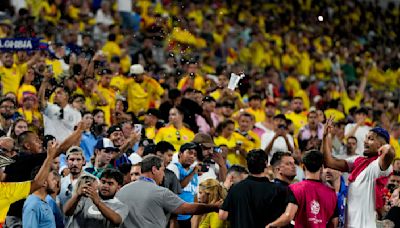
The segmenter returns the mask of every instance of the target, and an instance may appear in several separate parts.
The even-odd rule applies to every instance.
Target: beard
[[[3,113],[1,114],[3,118],[7,120],[12,118],[13,114],[7,113]]]
[[[302,111],[302,109],[296,109],[293,111],[297,114],[300,114]]]
[[[50,195],[56,192],[55,191],[55,190],[51,188],[47,187],[46,189],[46,193],[49,195]]]
[[[105,196],[101,194],[101,191],[98,192],[100,193],[98,193],[100,197],[102,200],[106,200],[113,199],[115,195],[116,194],[113,194],[109,196]]]

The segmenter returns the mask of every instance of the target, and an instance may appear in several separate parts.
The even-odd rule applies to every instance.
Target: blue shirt
[[[191,180],[185,188],[183,188],[182,193],[178,195],[184,201],[189,203],[193,203],[194,202],[194,198],[197,192],[198,182],[198,174],[195,174]],[[179,181],[181,181],[192,172],[193,169],[186,170],[180,163],[175,163],[179,171]],[[178,220],[187,220],[191,218],[191,215],[178,215]]]
[[[64,228],[64,220],[63,215],[55,200],[49,195],[46,196],[46,201],[49,205],[51,208],[55,219],[56,225],[57,228]]]
[[[56,227],[55,219],[52,210],[50,206],[47,202],[41,200],[37,195],[31,194],[27,199],[24,204],[23,208],[22,223],[24,228],[52,228]]]
[[[345,227],[345,223],[346,205],[348,189],[348,185],[347,187],[344,179],[342,175],[340,180],[341,180],[339,192],[337,194],[337,202],[338,204],[337,209],[338,207],[339,221],[338,226],[339,228],[343,228]]]
[[[80,146],[82,149],[84,153],[85,160],[86,162],[90,162],[90,158],[93,156],[94,152],[94,148],[97,142],[97,140],[95,136],[90,132],[85,132],[82,134]]]

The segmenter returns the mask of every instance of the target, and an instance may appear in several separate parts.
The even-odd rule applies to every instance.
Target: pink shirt
[[[290,187],[296,199],[298,204],[298,208],[295,219],[295,227],[319,228],[323,228],[327,227],[327,223],[336,215],[337,216],[336,210],[337,204],[337,197],[335,191],[327,186],[321,182],[313,180],[305,180],[300,182],[290,185]]]

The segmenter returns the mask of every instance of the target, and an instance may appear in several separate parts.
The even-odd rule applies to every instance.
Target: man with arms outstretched
[[[389,145],[390,137],[388,132],[384,129],[380,127],[375,127],[369,131],[364,142],[364,149],[363,156],[355,156],[345,159],[335,159],[332,155],[332,133],[333,126],[332,124],[333,118],[329,118],[325,126],[322,149],[324,157],[325,166],[331,168],[344,172],[349,172],[349,186],[348,195],[347,220],[347,227],[351,228],[358,227],[368,228],[371,227],[376,227],[376,217],[374,191],[375,179],[379,177],[389,175],[391,171],[391,164],[394,158],[395,154],[393,147]]]

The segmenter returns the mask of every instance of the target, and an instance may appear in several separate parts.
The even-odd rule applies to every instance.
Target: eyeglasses
[[[65,192],[65,196],[68,197],[70,197],[72,193],[73,187],[71,182],[67,187],[67,191]]]
[[[181,136],[179,131],[176,131],[177,140],[180,141],[181,140]]]

